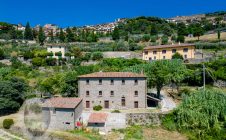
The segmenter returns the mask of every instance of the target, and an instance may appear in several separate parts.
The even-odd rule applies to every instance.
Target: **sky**
[[[111,22],[118,18],[129,18],[141,16],[156,16],[166,18],[173,17],[181,15],[189,15],[196,14],[213,12],[218,11],[226,11],[226,4],[225,0],[0,0],[0,21],[7,22],[15,24],[20,23],[25,24],[28,20],[32,26],[39,24],[43,25],[49,23],[57,24],[61,27],[90,25],[102,23]]]

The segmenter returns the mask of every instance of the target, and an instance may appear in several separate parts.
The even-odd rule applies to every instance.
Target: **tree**
[[[150,88],[155,87],[157,91],[157,97],[160,98],[160,93],[163,86],[168,84],[170,83],[174,83],[177,85],[184,79],[187,73],[187,69],[185,65],[183,64],[181,60],[161,60],[159,61],[155,61],[150,63],[138,65],[128,68],[127,68],[123,71],[130,71],[138,73],[145,72],[143,73],[147,76],[148,84],[148,88]]]
[[[44,31],[43,33],[43,28],[41,26],[39,27],[38,38],[39,42],[42,47],[44,44],[44,42],[46,38]]]
[[[71,51],[72,55],[76,58],[81,58],[82,56],[82,52],[80,48],[76,47],[74,47]]]
[[[46,62],[44,61],[46,60],[40,57],[35,57],[37,58],[33,58],[32,61],[32,65],[37,67],[42,66],[44,66]]]
[[[196,24],[194,31],[194,36],[199,38],[198,39],[199,41],[200,36],[204,34],[204,31],[200,24]]]
[[[17,39],[17,33],[15,29],[16,28],[12,28],[10,31],[11,39]]]
[[[4,59],[5,55],[3,49],[0,48],[0,60]]]
[[[54,42],[54,39],[53,30],[51,30],[50,35],[50,42]]]
[[[95,60],[93,61],[97,60],[97,61],[102,59],[103,57],[103,53],[101,52],[94,52],[92,55],[92,60]]]
[[[221,38],[221,32],[222,31],[218,30],[217,33],[218,40],[222,39]]]
[[[66,38],[67,42],[73,42],[74,40],[74,35],[70,28],[68,27],[66,30]]]
[[[183,35],[179,35],[177,38],[177,42],[184,43],[185,41],[185,37]]]
[[[188,35],[188,31],[186,25],[183,23],[179,23],[178,22],[177,27],[178,36],[184,36]]]
[[[18,78],[12,77],[10,80],[4,81],[1,80],[0,83],[0,114],[8,112],[6,113],[12,112],[10,113],[17,111],[23,103],[26,91],[27,91],[28,86],[24,81],[24,80]]]
[[[164,35],[161,37],[161,44],[165,45],[166,44],[168,43],[168,36]]]
[[[88,62],[89,61],[91,57],[91,53],[86,53],[82,59],[83,59],[83,60]]]
[[[115,40],[119,40],[120,38],[119,31],[120,30],[116,27],[113,32],[112,35],[112,39]]]
[[[62,27],[60,30],[59,39],[61,42],[65,42],[65,37]]]
[[[172,57],[172,59],[179,59],[183,60],[183,56],[179,53],[177,51]]]
[[[142,39],[143,41],[148,42],[150,39],[150,35],[149,34],[145,34]]]
[[[33,35],[32,30],[28,21],[25,28],[24,37],[24,39],[29,40],[33,40]]]

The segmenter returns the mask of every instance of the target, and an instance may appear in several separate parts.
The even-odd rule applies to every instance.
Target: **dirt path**
[[[2,139],[5,140],[26,140],[22,138],[21,138],[10,133],[2,129],[0,129],[0,140]]]

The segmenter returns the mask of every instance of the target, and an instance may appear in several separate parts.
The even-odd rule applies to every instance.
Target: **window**
[[[99,91],[99,96],[102,96],[102,91]]]
[[[86,96],[89,96],[89,91],[86,91]]]
[[[157,51],[153,51],[153,54],[157,54]]]
[[[184,55],[184,58],[187,59],[187,55]]]
[[[135,97],[138,97],[138,91],[135,91],[134,94]]]
[[[154,60],[156,60],[156,56],[154,56]]]
[[[86,83],[88,86],[89,84],[89,80],[87,78]]]
[[[111,85],[114,85],[114,80],[112,78],[111,83]]]
[[[125,85],[125,80],[122,80],[122,85]]]
[[[49,47],[52,48],[52,47],[53,46]]]
[[[162,50],[162,54],[166,54],[166,50]]]
[[[184,52],[188,52],[188,48],[184,48],[183,51]]]
[[[102,79],[99,79],[99,85],[102,85]]]
[[[152,57],[149,57],[149,61],[153,60],[152,59]]]
[[[172,49],[172,53],[176,53],[176,49]]]
[[[69,122],[64,123],[70,125],[70,122]]]
[[[59,48],[61,49],[61,45]]]
[[[148,51],[143,52],[146,54],[144,55],[148,55]]]
[[[73,113],[72,112],[71,117],[73,117]]]
[[[125,97],[122,97],[121,101],[121,105],[124,106],[126,105]]]
[[[86,108],[90,108],[90,101],[86,101]]]
[[[110,94],[110,96],[114,96],[114,91],[111,91]]]
[[[138,101],[135,101],[134,104],[134,108],[138,108],[139,104],[138,106]]]
[[[165,59],[165,56],[163,56],[163,59]]]
[[[137,85],[138,85],[138,80],[136,80],[138,79],[134,80],[134,84]]]

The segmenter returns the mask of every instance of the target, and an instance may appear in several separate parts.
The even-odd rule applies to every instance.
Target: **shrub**
[[[183,35],[179,35],[177,38],[177,42],[179,42],[184,43],[185,41],[185,37]]]
[[[100,105],[96,105],[98,106],[94,106],[93,109],[93,110],[98,111],[102,110],[102,106]]]
[[[13,119],[4,119],[3,124],[3,128],[7,129],[11,129],[10,128],[14,123]]]
[[[171,131],[172,131],[176,130],[176,126],[174,118],[174,114],[170,113],[171,114],[167,114],[164,118],[162,122],[162,125],[167,129]]]
[[[156,42],[157,40],[157,36],[152,36],[151,38],[151,42]]]
[[[168,36],[165,35],[161,37],[161,43],[164,45],[168,43]]]
[[[183,56],[179,53],[177,51],[172,57],[172,59],[179,59],[183,60]]]
[[[113,110],[112,113],[120,113],[120,111],[118,110]]]
[[[103,57],[103,53],[99,52],[94,52],[92,55],[92,60],[101,60]]]
[[[145,34],[142,39],[142,41],[148,42],[150,39],[150,35],[149,34]]]
[[[42,112],[42,108],[36,103],[32,104],[31,104],[29,108],[29,110],[30,110],[36,114],[40,114]]]

